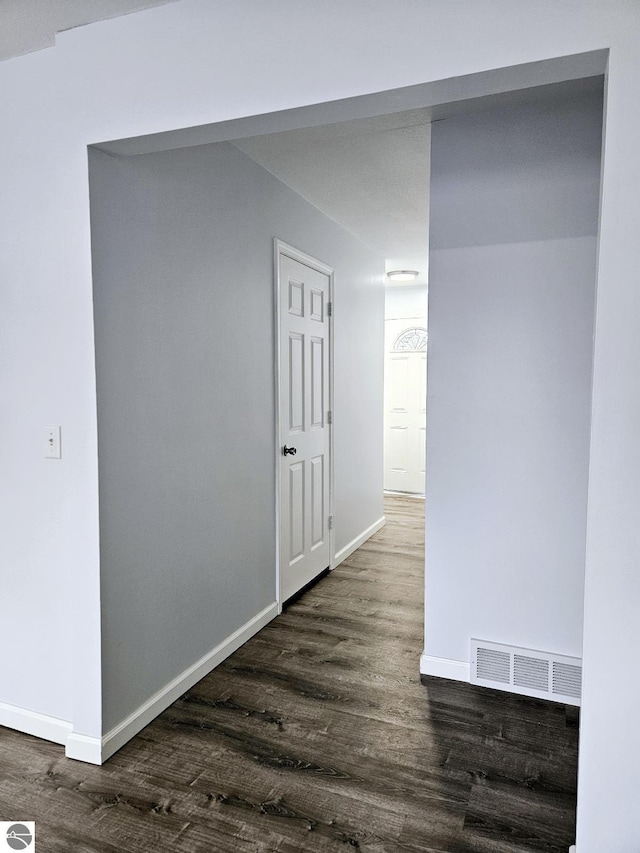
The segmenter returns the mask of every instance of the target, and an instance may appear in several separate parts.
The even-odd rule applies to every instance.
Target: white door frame
[[[276,552],[276,598],[279,614],[282,610],[280,557],[281,547],[280,527],[281,515],[281,473],[280,456],[283,440],[280,434],[280,390],[281,372],[280,346],[281,311],[280,286],[280,255],[284,255],[313,268],[327,275],[329,280],[329,298],[332,308],[329,318],[329,394],[329,410],[334,414],[334,348],[333,344],[334,326],[334,271],[332,267],[275,237],[274,242],[274,264],[275,332],[274,337],[275,359],[275,386],[274,390],[275,402],[275,450],[274,459],[276,492],[275,496]],[[329,425],[329,515],[334,518],[334,416]],[[335,569],[335,523],[329,527],[329,547],[330,569]]]

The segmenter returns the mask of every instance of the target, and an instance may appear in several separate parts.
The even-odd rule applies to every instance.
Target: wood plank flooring
[[[566,853],[574,838],[577,749],[577,714],[563,706],[437,679],[419,680],[419,657],[422,650],[423,502],[394,496],[386,500],[387,526],[171,707],[100,769],[64,759],[62,748],[0,727],[0,819],[37,820],[37,853],[255,853],[326,853],[354,848],[369,853],[540,853]]]

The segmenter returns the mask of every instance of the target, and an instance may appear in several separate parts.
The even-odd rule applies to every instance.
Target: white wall
[[[385,292],[385,319],[423,318],[426,324],[428,295],[426,286],[387,286]]]
[[[451,673],[466,671],[459,665],[469,663],[471,637],[581,658],[591,402],[591,389],[602,100],[597,96],[539,107],[521,107],[437,122],[432,130],[431,259],[430,263],[426,529],[427,571],[424,671],[439,674],[452,659]]]
[[[591,378],[591,356],[595,271],[595,237],[433,251],[431,266],[428,381],[425,650],[427,656],[469,663],[471,637],[533,649],[581,657]]]
[[[595,77],[588,90],[581,96],[551,99],[540,105],[533,104],[512,108],[491,109],[482,113],[434,122],[432,126],[431,216],[430,249],[435,250],[593,236],[597,234],[602,126],[602,82]]]
[[[384,261],[228,143],[125,159],[90,153],[100,488],[103,702],[103,730],[108,731],[195,662],[275,601],[275,473],[273,238],[278,237],[331,264],[335,268],[336,335],[336,541],[338,550],[382,517],[381,429],[362,428],[381,420],[380,340],[383,311]],[[358,348],[347,347],[353,324],[358,326]]]
[[[584,637],[584,680],[578,808],[578,853],[627,853],[640,845],[635,808],[640,731],[629,727],[629,714],[640,698],[634,673],[640,576],[636,569],[640,558],[640,387],[636,375],[640,357],[640,291],[636,282],[640,259],[637,225],[640,202],[640,11],[635,0],[539,0],[462,0],[454,5],[446,0],[328,0],[321,4],[300,4],[291,0],[185,0],[60,35],[56,48],[0,64],[0,162],[5,164],[0,210],[0,310],[2,430],[3,619],[0,640],[19,662],[4,664],[0,701],[70,719],[77,733],[99,737],[101,727],[97,453],[87,161],[86,144],[322,103],[322,116],[341,113],[328,102],[412,85],[411,98],[453,99],[470,95],[470,85],[518,87],[536,64],[540,79],[573,73],[584,52],[609,49],[600,231],[587,538]],[[64,458],[59,464],[42,459],[41,426],[54,422],[63,424]],[[360,111],[403,108],[409,95],[398,93],[365,99]],[[402,63],[388,45],[405,44]],[[23,602],[29,601],[29,630],[23,618]]]

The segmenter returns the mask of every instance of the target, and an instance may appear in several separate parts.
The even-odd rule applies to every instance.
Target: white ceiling
[[[55,45],[55,33],[89,23],[123,15],[143,9],[174,1],[172,0],[0,0],[0,61]]]
[[[394,266],[417,269],[426,274],[428,253],[429,117],[425,110],[410,113],[281,133],[235,140],[233,144],[365,243]]]
[[[423,108],[377,117],[231,140],[237,147],[385,258],[388,269],[417,269],[421,274],[413,284],[427,284],[428,264],[430,153],[430,121],[499,107],[508,108],[518,104],[560,103],[601,92],[602,76],[593,76],[504,94],[500,96],[472,98],[443,108]]]

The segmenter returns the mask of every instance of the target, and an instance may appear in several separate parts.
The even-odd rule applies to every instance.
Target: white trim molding
[[[4,703],[0,703],[0,725],[17,731],[60,744],[65,744],[73,728],[72,723],[47,715]]]
[[[278,604],[273,602],[156,693],[101,738],[93,738],[83,735],[73,733],[67,738],[66,757],[94,764],[102,764],[112,755],[189,689],[234,652],[278,615]]]
[[[461,661],[436,657],[422,653],[420,660],[420,671],[421,675],[427,675],[460,681],[469,682],[471,675],[470,663]]]
[[[577,846],[573,845],[569,848],[569,853],[576,853],[576,847]]]
[[[99,738],[72,732],[66,741],[65,754],[67,758],[76,760],[91,764],[100,765],[103,763],[103,739]]]
[[[365,542],[385,525],[385,517],[383,516],[375,522],[338,552],[336,554],[333,563],[332,568],[336,567],[347,558]]]

